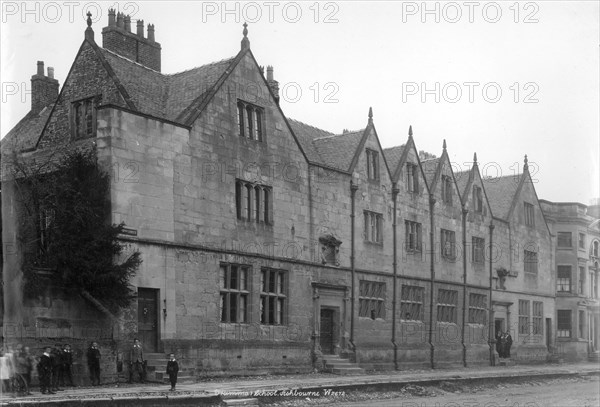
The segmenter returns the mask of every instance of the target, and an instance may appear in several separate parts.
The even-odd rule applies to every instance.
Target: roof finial
[[[524,163],[523,172],[528,171],[528,159],[526,154],[524,157]]]
[[[246,22],[244,22],[243,27],[244,27],[243,32],[243,38],[241,42],[241,46],[242,50],[249,49],[250,45],[249,39],[247,37],[248,31],[247,26],[248,26]]]
[[[409,130],[408,134],[411,138],[413,134],[412,128],[412,125],[409,125]]]
[[[444,138],[443,143],[443,150],[446,150],[447,146],[446,144],[446,140]]]
[[[371,124],[373,123],[373,114],[372,107],[369,108],[368,119],[368,123]]]
[[[88,41],[94,42],[94,33],[92,27],[91,29],[92,21],[91,17],[92,15],[90,11],[88,11],[87,14],[87,26],[88,26],[85,31],[85,39],[90,40]]]
[[[473,159],[473,164],[476,165],[477,165],[477,154],[478,153],[474,152]]]

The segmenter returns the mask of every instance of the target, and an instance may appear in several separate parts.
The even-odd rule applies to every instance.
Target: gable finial
[[[92,15],[90,11],[88,11],[87,14],[87,27],[85,31],[85,39],[86,39],[93,42],[94,40],[94,33],[92,27],[91,29],[92,21],[91,17]]]
[[[371,124],[373,123],[373,114],[372,107],[369,108],[368,119],[368,123]]]
[[[478,153],[474,152],[473,160],[473,164],[476,165],[477,165],[477,154]]]
[[[242,50],[249,49],[250,47],[250,43],[248,38],[247,37],[248,31],[247,26],[248,26],[246,22],[244,22],[243,27],[243,38],[241,42],[241,48]]]
[[[409,130],[408,134],[411,138],[413,134],[412,128],[412,125],[409,125]]]
[[[443,140],[443,150],[446,150],[447,148],[446,140],[444,138]]]
[[[524,161],[523,172],[528,171],[528,159],[526,153],[524,157]]]

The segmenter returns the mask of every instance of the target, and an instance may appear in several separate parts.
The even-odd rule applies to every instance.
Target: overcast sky
[[[162,46],[162,72],[173,73],[232,56],[239,52],[243,20],[247,20],[252,51],[260,65],[273,65],[282,91],[281,107],[287,116],[339,134],[344,129],[360,129],[366,125],[369,106],[373,107],[375,124],[383,148],[405,143],[409,124],[413,126],[416,147],[440,156],[444,137],[456,169],[468,169],[475,150],[481,167],[488,176],[506,175],[521,171],[524,153],[528,155],[539,198],[557,201],[578,201],[586,204],[600,195],[599,64],[599,1],[477,2],[400,2],[230,2],[224,7],[222,2],[39,2],[3,1],[2,8],[1,56],[2,108],[1,133],[2,137],[30,110],[30,78],[35,72],[38,59],[55,68],[55,76],[62,85],[84,36],[86,10],[92,11],[97,42],[101,45],[101,28],[107,25],[107,9],[112,6],[131,15],[133,28],[138,18],[155,25],[156,39]]]

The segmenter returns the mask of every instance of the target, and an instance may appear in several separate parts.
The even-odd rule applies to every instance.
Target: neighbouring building
[[[598,280],[600,276],[600,205],[588,206],[574,202],[552,202],[540,200],[546,218],[555,237],[556,297],[556,339],[560,352],[569,361],[598,360],[599,356],[600,302],[598,298]]]
[[[2,235],[4,242],[19,242],[19,222],[15,214],[16,194],[7,158],[15,152],[25,160],[43,160],[52,150],[95,146],[98,161],[112,174],[111,194],[112,222],[128,226],[121,240],[142,252],[144,262],[132,282],[139,297],[133,307],[113,316],[85,298],[72,298],[51,284],[40,298],[28,298],[22,291],[21,251],[4,252],[4,340],[18,340],[38,346],[66,337],[81,354],[89,340],[101,338],[105,375],[117,375],[130,339],[139,336],[147,352],[156,356],[172,350],[178,355],[184,372],[193,375],[307,371],[330,367],[332,355],[349,358],[362,368],[399,369],[496,363],[494,337],[498,331],[510,331],[514,340],[512,358],[521,362],[545,361],[553,345],[556,322],[553,243],[525,161],[521,175],[483,180],[475,157],[471,170],[454,174],[444,140],[440,157],[418,152],[411,128],[405,145],[382,149],[370,108],[363,129],[335,134],[286,117],[279,104],[278,85],[271,66],[264,71],[254,58],[245,26],[240,50],[234,57],[175,74],[160,73],[161,47],[155,40],[153,27],[137,21],[137,32],[132,34],[130,18],[109,10],[109,25],[102,30],[103,47],[97,45],[90,19],[82,43],[60,92],[50,69],[45,77],[42,61],[33,77],[32,109],[3,140]],[[85,361],[80,356],[77,373],[84,374]]]

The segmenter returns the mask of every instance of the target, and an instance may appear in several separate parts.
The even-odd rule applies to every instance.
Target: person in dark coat
[[[75,387],[74,386],[72,375],[72,371],[73,357],[71,348],[70,344],[65,344],[63,348],[63,352],[62,379],[61,383],[64,387],[67,385],[71,387]]]
[[[177,377],[179,369],[178,362],[177,362],[173,353],[171,353],[170,356],[169,360],[167,364],[166,372],[169,376],[170,384],[171,382],[171,387],[170,391],[175,391],[175,387],[177,382]]]
[[[56,392],[57,391],[61,391],[64,390],[59,388],[59,384],[62,380],[63,366],[63,353],[61,344],[55,344],[55,346],[52,350],[50,355],[52,364],[52,390]]]
[[[92,386],[100,385],[100,361],[101,355],[98,346],[97,342],[92,342],[90,346],[87,351],[87,361],[90,374],[90,379]]]
[[[42,394],[55,394],[51,388],[52,368],[51,351],[51,347],[46,347],[44,353],[41,355],[40,360],[37,366],[40,383],[40,389]]]
[[[502,347],[503,341],[502,339],[503,335],[501,331],[498,331],[497,335],[496,336],[496,350],[499,356],[499,358],[504,358],[503,345]]]
[[[133,383],[133,377],[134,371],[139,374],[140,382],[143,383],[145,382],[143,369],[144,361],[142,346],[137,338],[135,338],[134,343],[130,351],[129,368],[129,383]]]
[[[506,332],[505,335],[505,346],[504,350],[505,358],[510,358],[510,349],[512,345],[513,341],[511,336],[509,332]]]

